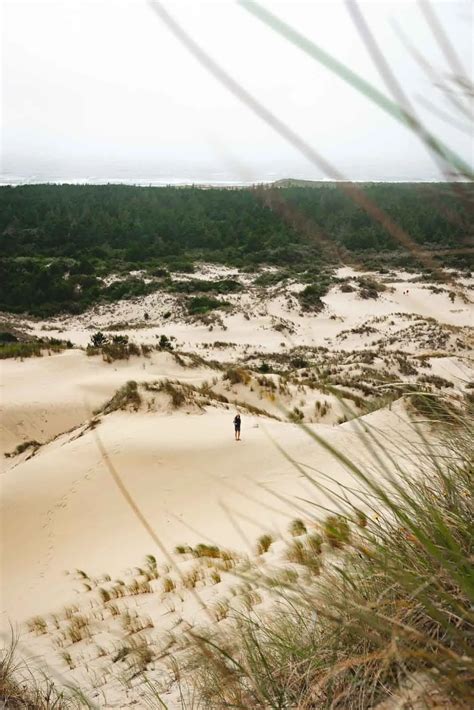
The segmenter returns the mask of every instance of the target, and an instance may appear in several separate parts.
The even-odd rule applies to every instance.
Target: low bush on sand
[[[42,445],[35,440],[28,440],[17,445],[17,447],[11,452],[5,454],[5,458],[12,458],[23,453],[29,449],[33,449],[33,452]]]
[[[41,357],[44,352],[55,353],[73,347],[73,344],[69,341],[64,341],[52,338],[38,340],[17,342],[4,342],[0,343],[0,359],[6,359],[11,358],[20,359],[32,357]]]
[[[225,308],[230,305],[227,301],[220,300],[206,296],[197,296],[187,300],[187,308],[190,315],[201,315],[213,310]]]
[[[169,290],[174,292],[191,294],[192,293],[207,293],[211,292],[216,293],[233,293],[242,291],[243,287],[239,281],[232,279],[226,279],[214,281],[209,281],[201,279],[192,279],[190,280],[172,282],[169,287]]]
[[[250,381],[250,375],[248,371],[244,369],[240,368],[228,368],[222,378],[229,381],[231,385],[242,384],[248,384]]]
[[[111,363],[117,360],[127,360],[132,356],[137,356],[148,353],[146,352],[134,343],[130,341],[128,335],[118,334],[110,337],[99,331],[91,335],[91,340],[86,349],[87,355],[91,356],[99,354],[102,354],[104,361]]]
[[[328,284],[324,283],[311,284],[305,287],[298,295],[298,299],[303,310],[318,312],[324,309],[324,304],[321,299],[326,293],[328,289]]]

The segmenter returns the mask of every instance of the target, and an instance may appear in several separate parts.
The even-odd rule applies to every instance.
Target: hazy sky
[[[150,8],[146,0],[2,0],[2,180],[106,180],[153,181],[184,180],[243,181],[286,177],[320,178],[325,176],[242,104],[200,66]],[[432,160],[412,135],[334,75],[270,30],[233,1],[163,2],[177,21],[233,77],[351,179],[435,179],[439,174]],[[442,79],[451,73],[416,0],[362,1],[358,3],[397,78],[432,130],[471,163],[473,158],[472,136],[441,120],[418,103],[421,96],[463,123],[462,117],[422,70],[394,30],[396,24]],[[267,2],[266,6],[382,90],[387,91],[355,27],[344,0]],[[468,0],[431,3],[453,43],[467,74],[472,78],[472,3]]]

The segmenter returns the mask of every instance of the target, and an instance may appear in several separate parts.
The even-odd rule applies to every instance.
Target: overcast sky
[[[131,182],[204,181],[254,181],[288,176],[319,179],[325,175],[244,106],[195,60],[150,8],[147,0],[2,0],[2,173],[4,182],[19,180],[127,180]],[[254,96],[341,170],[350,179],[435,179],[440,174],[420,143],[405,129],[334,75],[269,29],[233,1],[164,2],[164,6],[193,38]],[[418,103],[421,96],[463,124],[464,120],[421,69],[395,31],[396,24],[443,79],[451,72],[416,0],[362,1],[358,3],[397,78],[431,129],[472,164],[472,135],[444,122]],[[387,91],[355,27],[343,0],[300,2],[267,0],[266,6],[383,91]],[[431,3],[468,74],[472,79],[472,3],[468,0]]]

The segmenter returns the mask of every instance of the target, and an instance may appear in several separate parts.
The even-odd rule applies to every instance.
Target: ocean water
[[[230,167],[217,166],[200,161],[190,161],[186,163],[180,160],[158,164],[129,161],[92,160],[86,161],[61,161],[36,157],[30,161],[26,160],[4,159],[0,177],[0,185],[40,184],[44,183],[67,184],[125,184],[145,186],[184,185],[198,184],[227,187],[266,183],[270,183],[280,179],[290,178],[321,181],[328,179],[324,174],[305,163],[276,161],[272,163],[261,165]],[[346,178],[358,182],[368,181],[381,182],[429,182],[444,179],[435,169],[417,169],[412,165],[385,167],[365,161],[364,164],[348,164],[342,171]]]

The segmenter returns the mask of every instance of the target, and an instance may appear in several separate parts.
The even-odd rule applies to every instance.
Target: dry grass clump
[[[307,533],[307,529],[305,523],[300,519],[294,519],[289,526],[289,531],[292,536],[295,537],[303,535]]]
[[[178,387],[171,382],[165,379],[162,384],[161,391],[162,391],[169,395],[173,408],[177,409],[184,405],[186,401],[186,397],[182,389]]]
[[[47,622],[43,617],[39,616],[35,616],[28,620],[27,620],[26,624],[28,631],[37,635],[44,635],[47,631]]]
[[[204,557],[216,559],[221,558],[223,552],[218,546],[199,543],[196,547],[192,549],[192,555],[198,558]]]
[[[126,595],[134,595],[147,594],[152,592],[153,590],[148,580],[133,579],[126,587]]]
[[[327,517],[323,525],[323,532],[325,540],[327,541],[331,548],[341,548],[349,543],[351,535],[350,526],[347,520],[342,515],[333,515]]]
[[[258,538],[256,547],[258,556],[261,555],[268,551],[274,540],[273,536],[269,534],[263,534]]]
[[[85,697],[77,688],[60,689],[45,673],[37,674],[33,673],[24,660],[19,660],[17,650],[18,640],[13,634],[0,651],[0,701],[2,708],[14,710],[77,710],[92,706]]]
[[[137,382],[131,380],[117,390],[113,397],[101,408],[93,413],[97,414],[101,413],[106,414],[119,410],[123,410],[129,407],[136,411],[139,409],[141,402],[141,397],[138,390]]]
[[[164,593],[169,593],[175,590],[176,586],[175,582],[169,577],[164,577],[162,580],[162,589]]]
[[[61,352],[62,350],[74,347],[71,341],[64,341],[53,338],[42,338],[37,340],[4,342],[0,342],[0,359],[17,358],[22,359],[32,357],[41,357],[45,350],[48,354]]]
[[[181,544],[175,547],[174,551],[176,554],[183,555],[192,553],[192,549],[190,546]]]
[[[7,458],[12,458],[23,453],[29,449],[33,449],[33,453],[42,445],[38,441],[34,440],[28,440],[17,445],[15,449],[11,452],[7,452],[3,455]]]
[[[181,580],[184,588],[187,589],[194,589],[199,581],[202,580],[203,576],[202,570],[196,566],[191,570],[183,575]]]
[[[211,579],[212,584],[219,584],[222,580],[221,576],[217,570],[212,570],[209,576],[210,581]]]
[[[315,549],[313,545],[305,542],[299,539],[295,539],[286,547],[286,559],[290,562],[306,567],[313,575],[318,575],[321,570],[321,562],[319,558],[320,550]]]
[[[215,621],[219,622],[228,617],[230,610],[230,605],[228,600],[222,599],[217,602],[213,605],[211,609],[211,613]]]
[[[145,351],[129,340],[129,336],[121,334],[114,335],[111,337],[99,331],[91,335],[91,339],[86,349],[86,354],[89,356],[99,355],[101,352],[104,362],[111,363],[117,360],[128,360],[132,356],[138,356],[141,354],[147,355],[149,350],[145,347]]]
[[[409,399],[410,406],[415,413],[432,424],[445,425],[450,423],[455,424],[460,420],[461,413],[451,400],[434,393],[422,392],[410,394]]]
[[[248,385],[251,379],[250,373],[246,370],[241,368],[228,368],[224,374],[223,379],[229,381],[231,385],[241,384]]]
[[[123,630],[129,635],[133,635],[145,629],[153,627],[153,623],[148,616],[140,616],[134,609],[126,609],[121,615],[120,619]]]
[[[90,637],[89,621],[84,615],[77,614],[71,618],[70,622],[65,628],[66,637],[69,639],[72,644],[78,643],[80,641]]]

